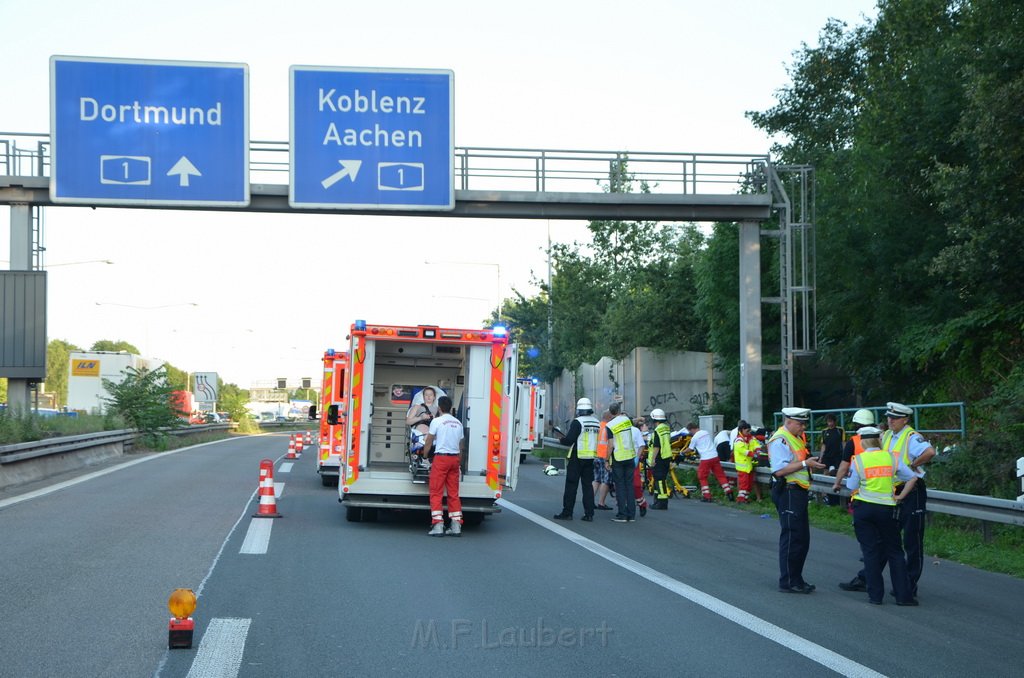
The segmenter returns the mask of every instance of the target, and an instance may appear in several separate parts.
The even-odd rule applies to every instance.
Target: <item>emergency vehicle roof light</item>
[[[333,357],[335,354],[335,350],[332,348],[328,349],[327,348],[326,354],[331,357]]]
[[[356,320],[354,324],[355,331],[366,331],[366,320]]]
[[[508,332],[507,327],[500,325],[495,325],[492,329],[493,335],[496,337],[502,337],[507,336]]]
[[[536,386],[537,385],[539,385],[539,379],[535,377],[534,376],[531,380],[532,384]]]

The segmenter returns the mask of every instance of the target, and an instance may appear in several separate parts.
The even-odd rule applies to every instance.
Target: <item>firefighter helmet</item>
[[[863,426],[873,426],[875,422],[874,414],[870,410],[864,409],[860,409],[853,415],[852,420],[853,423]]]
[[[666,421],[666,415],[664,410],[657,408],[651,411],[651,418],[656,421]]]
[[[576,404],[576,411],[593,411],[593,406],[589,398],[583,397],[578,400]]]
[[[544,473],[549,476],[554,476],[559,474],[559,470],[555,466],[551,465],[546,465],[543,469]]]

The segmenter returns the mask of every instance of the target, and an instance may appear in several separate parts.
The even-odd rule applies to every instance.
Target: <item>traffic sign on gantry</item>
[[[54,56],[50,61],[52,166],[50,192],[54,203],[164,206],[245,206],[249,205],[248,157],[248,66],[244,64],[131,60]]]
[[[404,70],[293,66],[290,70],[291,112],[291,158],[289,204],[293,207],[322,209],[449,210],[454,208],[453,72],[448,70]]]

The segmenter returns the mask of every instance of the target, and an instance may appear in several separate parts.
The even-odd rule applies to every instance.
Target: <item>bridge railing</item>
[[[928,510],[934,512],[991,522],[1024,526],[1024,501],[972,495],[937,490],[928,488]],[[812,477],[811,491],[834,495],[832,488],[835,478],[815,473]],[[756,471],[757,481],[766,484],[770,481],[771,471],[760,466]],[[556,449],[568,449],[553,438],[543,438],[544,446]],[[734,479],[737,475],[734,464],[727,462],[721,462],[727,476]],[[849,496],[849,491],[843,488],[837,496]]]
[[[719,195],[740,193],[767,194],[766,170],[768,155],[547,149],[520,149],[489,147],[456,147],[454,151],[454,184],[457,190],[496,191],[591,193],[607,192],[614,176],[617,183],[628,184],[629,191],[681,195]],[[0,132],[0,177],[50,177],[52,148],[48,134]],[[249,147],[249,179],[252,184],[288,185],[290,165],[289,142],[252,140]]]

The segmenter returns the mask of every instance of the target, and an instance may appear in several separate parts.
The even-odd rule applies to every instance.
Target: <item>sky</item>
[[[609,2],[603,0],[407,1],[293,0],[289,3],[180,0],[170,3],[111,0],[0,0],[0,133],[49,133],[49,60],[52,55],[242,63],[249,66],[250,140],[285,142],[289,136],[289,66],[294,65],[410,69],[447,69],[454,72],[454,145],[531,149],[766,154],[773,142],[748,121],[744,112],[772,107],[775,92],[789,82],[786,67],[802,44],[813,45],[830,16],[856,26],[876,14],[871,0],[700,0]],[[586,241],[588,233],[583,221],[513,220],[89,208],[65,206],[44,208],[43,241],[48,278],[48,335],[86,348],[99,339],[129,340],[147,356],[161,358],[186,371],[211,371],[244,388],[285,377],[292,386],[305,376],[318,383],[324,349],[342,349],[352,321],[475,328],[514,289],[530,297],[547,274],[546,242]],[[9,266],[9,208],[0,205],[0,269]]]

